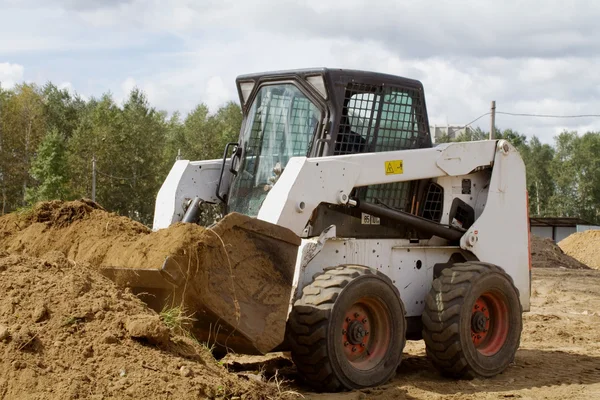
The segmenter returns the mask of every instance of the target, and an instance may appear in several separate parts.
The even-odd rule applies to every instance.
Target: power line
[[[115,176],[101,172],[100,170],[96,169],[96,172],[101,175],[102,175],[111,179],[122,180],[134,180],[144,178],[154,174],[155,173],[151,173],[143,175],[132,177],[121,177]]]
[[[592,114],[570,115],[564,115],[544,114],[522,113],[505,112],[501,111],[496,111],[496,114],[509,115],[509,116],[526,117],[549,118],[591,118],[600,117],[600,114]],[[484,117],[491,114],[491,112],[488,112],[481,115],[472,121],[463,126],[458,130],[463,130],[475,122]]]
[[[496,111],[497,114],[501,114],[506,115],[524,117],[530,117],[553,118],[581,118],[596,117],[600,117],[600,114],[593,114],[571,115],[562,115],[540,114],[518,113]]]
[[[463,126],[463,127],[458,130],[460,130],[464,129],[472,124],[485,116],[490,115],[490,112],[486,112],[486,113],[481,115],[472,121]]]

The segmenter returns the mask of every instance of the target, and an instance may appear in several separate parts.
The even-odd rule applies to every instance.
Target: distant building
[[[553,240],[557,243],[574,233],[584,230],[598,228],[593,226],[588,222],[579,218],[571,217],[532,217],[530,220],[530,225],[531,233],[537,236],[542,237],[549,238]]]
[[[430,125],[430,131],[434,142],[438,142],[439,138],[446,136],[450,139],[454,139],[464,133],[466,134],[470,131],[472,131],[472,127],[467,127],[456,125]]]

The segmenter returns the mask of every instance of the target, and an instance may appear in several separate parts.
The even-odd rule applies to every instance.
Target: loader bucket
[[[151,307],[158,311],[168,307],[182,306],[189,312],[193,312],[194,321],[192,332],[197,339],[225,350],[248,354],[264,354],[274,349],[283,342],[287,315],[291,296],[295,265],[300,239],[292,231],[276,225],[235,213],[231,213],[214,226],[203,230],[191,248],[183,248],[173,254],[164,254],[164,262],[160,265],[147,268],[104,268],[102,273],[120,285],[127,286]]]

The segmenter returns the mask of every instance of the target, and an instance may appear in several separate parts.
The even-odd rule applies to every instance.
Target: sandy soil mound
[[[263,353],[274,348],[282,342],[299,238],[289,230],[238,214],[230,214],[209,230],[194,224],[176,224],[168,228],[154,232],[139,223],[106,211],[89,199],[69,202],[56,201],[39,203],[28,214],[0,216],[0,251],[39,257],[50,251],[60,252],[69,259],[101,269],[116,267],[127,269],[110,277],[124,286],[137,286],[140,293],[150,293],[149,300],[155,310],[160,311],[167,303],[185,306],[197,313],[199,323],[194,325],[194,334],[201,340],[211,335],[210,330],[219,324],[217,344],[239,352]],[[161,282],[161,292],[154,291],[156,282]],[[157,271],[164,265],[166,274]],[[143,273],[140,268],[151,269]],[[171,278],[167,283],[165,275]]]
[[[575,233],[566,238],[559,243],[560,248],[568,255],[595,269],[600,269],[600,230],[590,230],[588,231]]]
[[[17,255],[0,254],[0,371],[0,399],[135,398],[193,398],[231,396],[235,395],[250,399],[259,399],[279,394],[274,386],[242,379],[230,374],[214,360],[206,349],[191,339],[177,335],[170,331],[156,313],[150,310],[134,295],[117,287],[94,270],[65,258],[62,253],[55,252],[45,255],[48,261]]]
[[[167,254],[185,254],[192,245],[193,241],[201,236],[204,229],[194,225],[180,225],[169,230],[168,235],[164,231],[151,234],[151,230],[143,225],[128,218],[106,212],[102,207],[88,200],[67,202],[56,201],[39,203],[30,212],[19,215],[10,214],[0,218],[0,250],[34,256],[40,256],[49,251],[60,251],[68,258],[78,262],[88,263],[95,267],[117,266],[137,268],[141,266],[159,268]]]
[[[564,253],[563,250],[550,239],[531,235],[531,244],[532,266],[535,268],[554,268],[563,267],[569,269],[589,269],[588,266],[570,256]]]

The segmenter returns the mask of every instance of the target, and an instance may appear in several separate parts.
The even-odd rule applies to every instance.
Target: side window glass
[[[406,91],[389,90],[384,94],[381,114],[381,118],[375,148],[375,152],[405,149],[416,148],[419,131],[415,113],[415,107],[413,107],[413,97]]]
[[[334,155],[339,155],[361,153],[367,152],[374,136],[380,100],[380,95],[376,94],[377,87],[364,87],[360,88],[362,91],[348,89],[345,96],[335,148]]]

